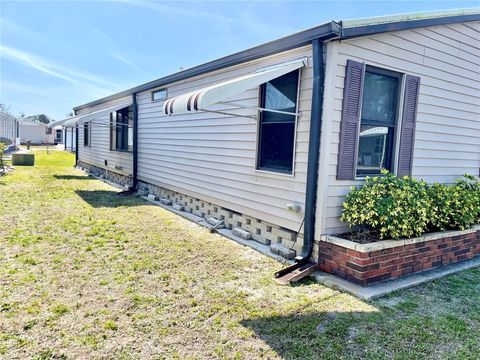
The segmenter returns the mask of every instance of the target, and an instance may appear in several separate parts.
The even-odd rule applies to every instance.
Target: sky
[[[480,0],[474,1],[314,1],[198,2],[168,2],[136,0],[102,1],[20,1],[0,0],[0,103],[8,105],[13,116],[23,113],[27,116],[43,113],[57,120],[64,118],[74,107],[190,67],[329,21],[382,15],[480,6]]]

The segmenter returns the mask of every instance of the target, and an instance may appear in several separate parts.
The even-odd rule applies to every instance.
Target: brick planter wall
[[[358,284],[364,286],[387,280],[398,278],[410,274],[461,261],[470,259],[480,254],[480,226],[476,225],[473,229],[430,234],[418,238],[401,240],[389,240],[366,244],[360,244],[325,234],[319,243],[319,266],[322,270]]]

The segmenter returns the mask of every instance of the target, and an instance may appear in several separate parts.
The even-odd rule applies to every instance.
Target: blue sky
[[[130,0],[112,1],[0,1],[0,102],[11,106],[10,110],[15,116],[22,112],[28,115],[43,113],[56,119],[62,119],[73,107],[114,93],[189,67],[328,21],[400,13],[480,6],[480,0],[474,1],[334,1],[302,2],[298,1],[254,2],[154,2]]]

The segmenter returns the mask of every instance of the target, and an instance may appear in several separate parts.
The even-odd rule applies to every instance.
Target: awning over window
[[[51,128],[61,125],[67,127],[67,125],[64,125],[68,122],[74,120],[78,118],[80,118],[80,116],[74,116],[72,117],[68,117],[68,118],[56,121],[53,122],[48,124],[48,127]]]
[[[293,71],[307,65],[307,58],[302,58],[258,70],[251,74],[239,77],[194,91],[168,99],[164,104],[164,114],[169,115],[193,112],[201,110],[208,111],[208,107],[212,105],[227,101],[234,96]]]
[[[133,103],[130,98],[129,101],[123,102],[114,106],[93,112],[72,117],[54,122],[47,125],[50,127],[54,127],[59,125],[63,125],[65,127],[72,127],[76,125],[80,121],[85,122],[97,119],[102,116],[121,109],[129,106]]]

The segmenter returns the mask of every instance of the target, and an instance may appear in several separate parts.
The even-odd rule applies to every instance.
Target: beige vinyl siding
[[[337,233],[345,230],[345,226],[338,221],[344,195],[349,191],[351,186],[361,184],[361,181],[336,181],[336,171],[345,69],[347,59],[362,61],[367,64],[421,77],[412,175],[430,182],[439,182],[450,183],[465,173],[479,175],[480,158],[480,22],[471,23],[439,26],[394,32],[343,41],[333,41],[328,46],[336,49],[336,75],[332,82],[333,100],[334,105],[324,121],[331,122],[329,142],[324,144],[325,150],[329,152],[328,164],[323,167],[328,174],[320,177],[321,181],[328,181],[327,200],[321,205],[321,211],[324,215],[321,231],[325,233]]]
[[[133,156],[131,152],[122,152],[110,150],[110,128],[108,127],[110,120],[109,114],[104,114],[93,120],[96,123],[101,123],[103,127],[96,124],[91,124],[90,141],[90,146],[84,146],[84,123],[80,120],[79,124],[78,145],[78,159],[98,167],[104,168],[117,173],[128,176],[132,176]],[[76,115],[82,115],[124,103],[131,97],[127,97],[89,108],[83,109]],[[122,170],[115,169],[120,166]],[[106,159],[108,166],[105,166]]]
[[[152,103],[150,91],[143,92],[138,95],[138,146],[138,176],[139,180],[179,192],[297,231],[303,218],[308,145],[308,137],[312,88],[311,47],[308,46],[207,74],[165,86],[168,90],[169,98],[212,84],[250,73],[259,68],[307,56],[309,65],[301,70],[299,101],[300,114],[297,123],[294,176],[255,171],[256,157],[257,123],[255,119],[204,112],[166,116],[162,115],[162,101]],[[243,105],[257,107],[259,100],[259,88],[253,88],[230,100]],[[212,110],[227,111],[246,116],[257,116],[257,111],[250,109],[233,109],[226,105],[215,105]],[[295,213],[287,210],[286,205],[293,202],[302,205],[301,213]]]

